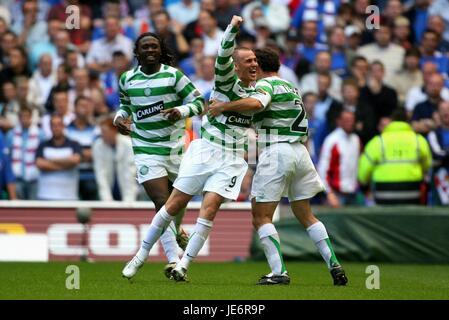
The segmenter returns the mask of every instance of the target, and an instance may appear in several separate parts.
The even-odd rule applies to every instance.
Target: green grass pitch
[[[241,300],[256,300],[289,299],[293,300],[312,299],[449,299],[449,265],[410,265],[376,264],[380,270],[380,289],[368,290],[365,285],[368,276],[365,272],[368,263],[344,263],[349,280],[348,287],[333,287],[331,276],[323,263],[304,263],[287,261],[287,266],[292,281],[289,286],[258,286],[254,284],[258,277],[268,272],[268,268],[266,262],[220,263],[194,263],[189,270],[190,283],[176,283],[165,278],[162,272],[164,263],[148,263],[141,269],[132,282],[120,277],[124,263],[110,262],[93,263],[79,262],[21,263],[0,263],[0,299],[145,299],[158,300],[162,299]],[[66,279],[70,276],[66,272],[66,267],[71,264],[80,267],[80,290],[66,290]]]

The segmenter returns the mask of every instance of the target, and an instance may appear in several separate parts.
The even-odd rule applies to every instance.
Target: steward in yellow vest
[[[376,204],[420,204],[420,188],[426,172],[430,168],[432,161],[432,155],[428,144],[424,137],[414,132],[412,127],[407,123],[405,114],[402,110],[394,113],[392,122],[384,128],[383,132],[369,141],[360,157],[358,173],[358,179],[362,185],[367,185],[371,180],[374,197]]]

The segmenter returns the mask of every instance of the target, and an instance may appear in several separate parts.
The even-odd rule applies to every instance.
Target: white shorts
[[[248,168],[246,161],[240,156],[235,154],[231,151],[225,150],[219,145],[204,139],[195,139],[190,145],[182,160],[178,176],[173,185],[177,189],[187,194],[194,195],[199,195],[205,192],[214,192],[228,199],[235,200],[238,198],[242,182]]]
[[[283,197],[287,197],[291,201],[303,200],[311,198],[320,192],[326,189],[316,170],[305,146],[299,142],[294,144],[286,143],[276,143],[265,148],[259,156],[256,172],[253,179],[251,194],[251,198],[255,198],[257,202],[273,202],[278,201]]]
[[[174,181],[177,177],[181,160],[181,156],[176,155],[170,156],[150,155],[140,154],[135,157],[135,161],[137,172],[137,180],[140,185],[146,181],[163,177],[168,176],[170,181]]]

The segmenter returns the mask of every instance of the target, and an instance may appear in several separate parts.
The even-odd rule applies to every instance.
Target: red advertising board
[[[0,261],[13,261],[16,253],[20,259],[27,261],[26,254],[21,246],[27,247],[44,260],[47,254],[47,260],[78,260],[85,255],[91,261],[112,260],[126,260],[133,256],[138,249],[148,226],[155,214],[155,210],[141,207],[135,208],[94,207],[90,208],[90,221],[84,225],[77,220],[77,207],[47,207],[40,205],[35,207],[28,205],[24,207],[0,206]],[[252,233],[251,216],[250,211],[246,208],[235,210],[221,209],[214,222],[213,228],[208,240],[197,258],[200,261],[230,261],[238,259],[244,259],[248,257]],[[191,230],[195,224],[199,211],[196,207],[187,211],[183,221],[183,226],[187,231]],[[162,247],[158,241],[150,253],[150,260],[157,261],[166,261]],[[28,240],[33,244],[31,248],[26,244]],[[2,245],[10,250],[1,250]],[[38,254],[39,249],[42,253]]]

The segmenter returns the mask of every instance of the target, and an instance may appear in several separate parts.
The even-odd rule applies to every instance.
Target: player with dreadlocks
[[[119,79],[120,97],[120,107],[114,119],[114,123],[122,134],[131,136],[137,171],[137,179],[155,205],[156,211],[160,210],[168,198],[172,188],[172,183],[177,176],[184,146],[185,126],[185,119],[202,113],[204,108],[204,99],[189,79],[180,71],[172,66],[173,57],[162,39],[154,33],[143,33],[135,41],[134,54],[138,62],[136,67],[123,73]],[[161,242],[169,262],[163,270],[168,278],[178,260],[176,240],[184,250],[187,244],[187,236],[180,226],[184,213],[182,212],[176,222],[169,225],[161,237]],[[148,255],[135,256],[125,267],[122,273],[125,278],[132,278],[138,269],[129,266],[142,266]],[[141,247],[147,247],[144,240]]]

